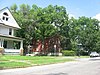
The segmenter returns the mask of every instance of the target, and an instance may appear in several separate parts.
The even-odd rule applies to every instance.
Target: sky
[[[77,18],[78,17],[84,16],[88,17],[92,17],[96,18],[100,20],[100,0],[0,0],[0,9],[4,8],[5,7],[9,7],[9,9],[11,5],[16,4],[19,6],[20,5],[24,3],[25,4],[27,4],[31,6],[34,4],[36,4],[38,6],[43,8],[46,7],[51,4],[54,5],[64,6],[69,14],[69,15]]]

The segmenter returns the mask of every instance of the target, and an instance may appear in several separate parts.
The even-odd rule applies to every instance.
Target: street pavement
[[[100,57],[95,57],[97,58],[81,58],[83,59],[78,58],[77,61],[63,63],[57,64],[47,65],[41,66],[37,66],[25,68],[14,69],[4,70],[0,70],[0,75],[100,75]]]

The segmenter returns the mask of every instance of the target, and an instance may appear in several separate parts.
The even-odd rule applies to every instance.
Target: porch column
[[[20,55],[23,55],[23,40],[21,40],[20,45]]]
[[[0,40],[0,49],[1,47],[1,38]]]
[[[1,46],[3,49],[4,40],[5,39],[1,39]]]
[[[20,46],[21,49],[23,49],[23,41],[22,39]]]
[[[2,39],[0,39],[0,54],[3,55],[4,53],[4,49],[3,44],[4,40]]]

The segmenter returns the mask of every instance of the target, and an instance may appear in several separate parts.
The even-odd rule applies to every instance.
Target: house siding
[[[0,29],[0,34],[7,35],[9,35],[9,28],[11,27],[2,26],[1,24]],[[12,32],[11,36],[14,36],[14,29],[12,27]]]

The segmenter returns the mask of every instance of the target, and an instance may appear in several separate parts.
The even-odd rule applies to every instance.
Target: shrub
[[[81,50],[80,53],[80,55],[84,56],[88,56],[88,52]]]
[[[76,55],[75,51],[69,50],[71,51],[67,50],[62,50],[62,54],[65,56],[75,56]]]

